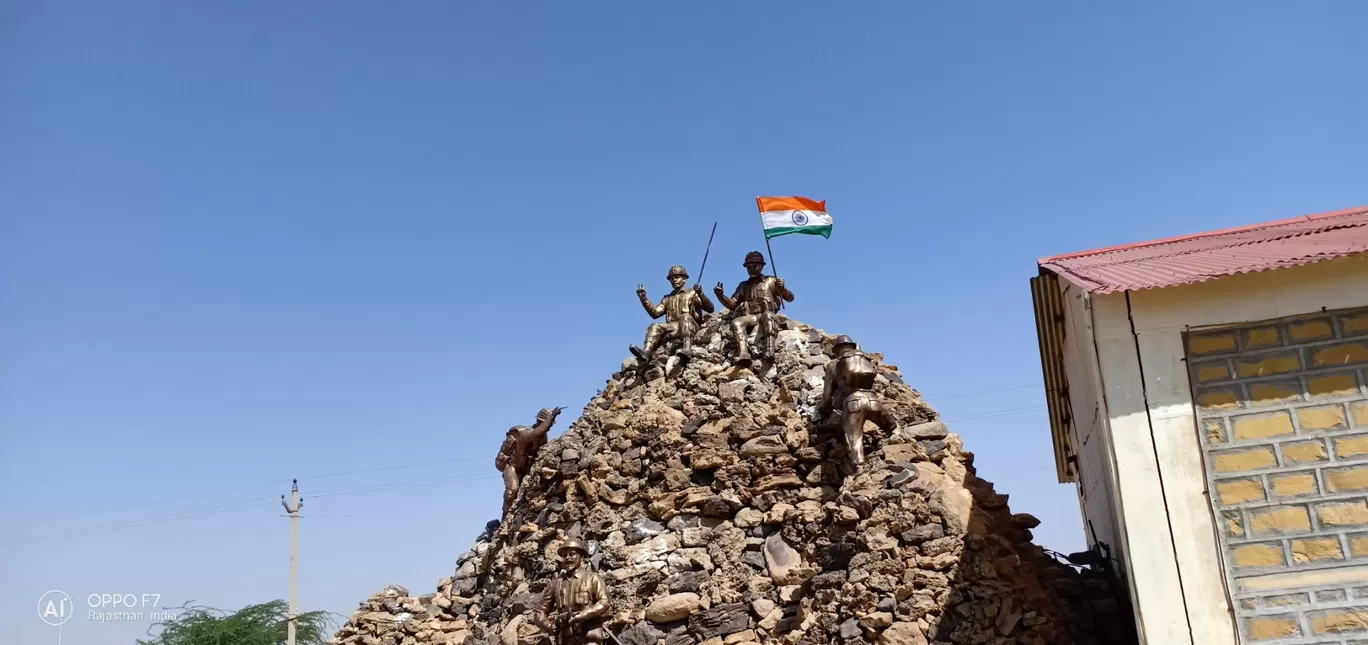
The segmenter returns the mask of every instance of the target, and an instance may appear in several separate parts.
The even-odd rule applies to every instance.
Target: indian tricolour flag
[[[825,201],[815,201],[804,197],[791,196],[787,197],[757,197],[757,202],[762,217],[764,232],[766,239],[789,234],[799,234],[820,235],[829,239],[832,228],[832,217],[826,212]]]

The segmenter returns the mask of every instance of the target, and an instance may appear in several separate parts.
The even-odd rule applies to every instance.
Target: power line
[[[241,502],[225,506],[232,506],[228,508],[211,507],[219,510],[203,509],[127,522],[100,526],[74,531],[43,535],[2,543],[0,546],[9,546],[68,537],[74,537],[122,529],[138,527],[188,519],[273,505],[278,502],[273,499],[268,502],[255,501],[251,503],[245,503]]]
[[[1042,384],[1033,384],[989,390],[963,393],[947,396],[923,396],[923,400],[936,401],[940,401],[954,399],[1019,390],[1037,388],[1042,387]]]
[[[423,480],[413,480],[405,482],[392,482],[324,491],[310,496],[311,499],[339,496],[363,494],[408,488],[412,488],[451,483],[457,483],[487,479],[498,478],[503,475],[497,473],[457,476]]]
[[[947,422],[972,420],[997,417],[1024,413],[1045,410],[1048,406],[1031,406],[1027,407],[1015,408],[976,413],[942,419]]]
[[[40,523],[56,522],[90,516],[149,507],[175,502],[219,495],[227,493],[279,485],[284,480],[281,478],[261,483],[209,491],[119,507],[99,509],[61,516],[26,520],[0,525],[0,530]],[[461,458],[414,463],[313,475],[304,478],[313,480],[331,478],[349,475],[370,473],[462,462],[480,459],[480,457]]]
[[[0,546],[9,546],[60,538],[80,536],[110,531],[158,524],[278,504],[278,500],[261,501],[261,497],[199,509],[76,530],[43,535],[0,543]],[[360,487],[352,489],[342,488],[311,496],[310,499],[363,494],[418,487],[453,484],[500,477],[500,474],[481,474],[402,482],[391,482]]]

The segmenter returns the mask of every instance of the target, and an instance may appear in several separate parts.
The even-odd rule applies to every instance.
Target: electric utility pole
[[[291,502],[287,503],[283,494],[280,499],[291,520],[291,549],[290,562],[291,570],[289,611],[287,625],[287,645],[296,645],[297,593],[298,533],[299,511],[302,506],[296,479],[292,481]]]

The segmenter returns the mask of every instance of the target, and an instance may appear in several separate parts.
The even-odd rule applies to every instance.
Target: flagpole
[[[774,261],[772,247],[770,241],[770,237],[765,233],[764,220],[764,212],[761,200],[758,196],[756,199],[758,211],[762,224],[762,234],[765,238],[766,247],[769,255],[770,265],[775,278],[778,279],[777,270],[777,266]],[[782,309],[784,304],[782,298],[778,300],[780,309]]]

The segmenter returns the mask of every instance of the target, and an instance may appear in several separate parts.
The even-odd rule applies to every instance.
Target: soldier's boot
[[[778,326],[778,322],[773,313],[765,314],[762,330],[763,336],[764,352],[767,357],[773,358],[776,354]]]
[[[738,352],[734,362],[739,365],[747,365],[751,362],[752,358],[747,340],[747,333],[743,324],[733,321],[732,328],[735,339],[738,346]]]
[[[843,423],[846,442],[850,459],[854,466],[859,467],[864,461],[863,432],[863,426],[866,415],[862,412],[847,412],[844,416]]]
[[[653,324],[648,330],[643,349],[633,345],[629,347],[630,351],[644,364],[649,364],[654,362],[654,353],[660,343],[663,333],[661,326],[657,324]]]
[[[652,362],[651,354],[648,344],[648,349],[639,348],[635,344],[629,345],[629,351],[642,363],[647,364]]]

